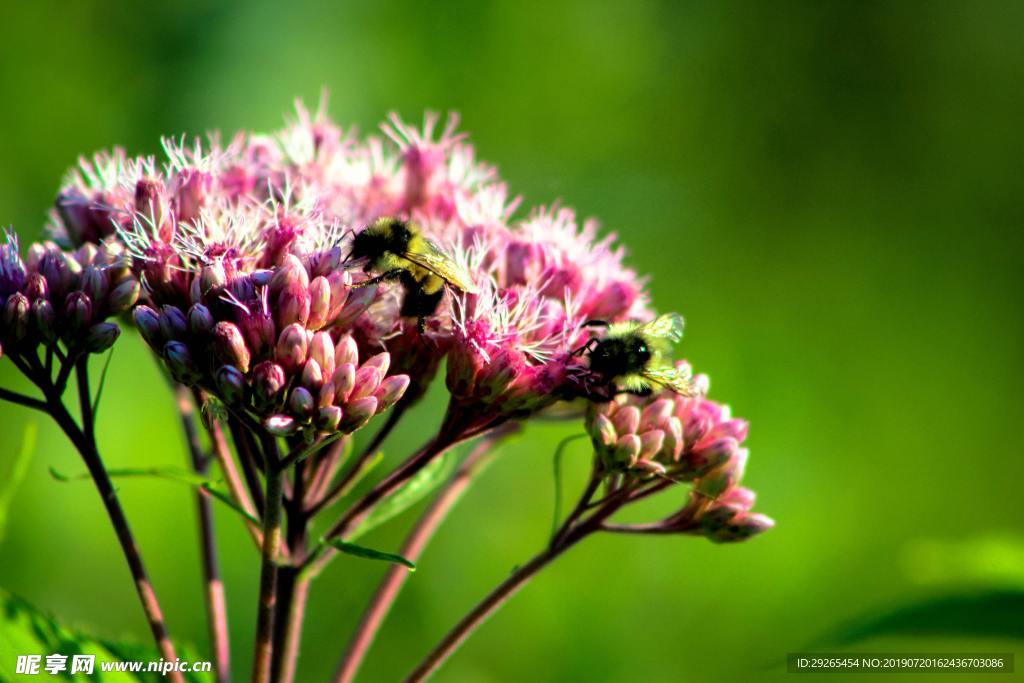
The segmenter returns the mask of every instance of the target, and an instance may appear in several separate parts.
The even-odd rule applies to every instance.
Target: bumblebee
[[[639,395],[650,395],[654,390],[670,389],[683,396],[692,396],[696,393],[692,385],[689,373],[671,364],[667,357],[673,343],[678,342],[682,338],[683,320],[679,314],[671,313],[663,315],[648,323],[629,322],[609,323],[599,320],[593,320],[584,324],[589,327],[606,327],[606,334],[601,338],[594,337],[574,352],[575,356],[587,354],[590,370],[606,382],[613,382],[618,393],[631,393]]]
[[[392,217],[381,217],[353,237],[352,248],[349,258],[353,260],[367,259],[363,272],[379,274],[355,286],[366,286],[386,280],[398,280],[406,291],[400,315],[417,318],[419,332],[425,331],[425,318],[434,313],[443,296],[445,283],[466,293],[476,293],[476,289],[468,272],[435,244],[423,236],[419,227],[412,223]]]

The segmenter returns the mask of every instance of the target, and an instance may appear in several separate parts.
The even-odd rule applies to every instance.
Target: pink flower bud
[[[332,406],[321,407],[318,411],[316,422],[317,428],[325,432],[332,432],[336,431],[343,417],[343,412],[341,408],[331,405]]]
[[[310,297],[305,287],[298,283],[291,281],[278,297],[277,320],[280,325],[285,326],[295,323],[306,325],[310,312]]]
[[[346,271],[341,272],[335,271],[326,276],[330,287],[330,301],[328,313],[326,317],[328,321],[333,320],[338,317],[348,298],[351,285],[351,275]]]
[[[662,428],[665,438],[664,446],[665,458],[674,461],[678,461],[682,453],[684,446],[682,421],[673,414],[664,424]]]
[[[640,435],[641,445],[641,453],[640,458],[646,460],[653,460],[660,452],[664,442],[664,432],[659,429],[655,429],[645,432]]]
[[[626,434],[635,433],[639,427],[641,414],[639,409],[635,406],[624,406],[616,410],[611,418],[617,434]],[[612,403],[608,405],[616,405]]]
[[[210,174],[191,168],[187,168],[180,171],[174,179],[173,187],[175,196],[174,201],[178,222],[191,223],[200,217],[202,209],[206,206],[208,196],[212,190],[213,179]]]
[[[658,399],[648,405],[642,410],[639,429],[643,430],[660,427],[672,414],[674,403],[672,399],[665,398]]]
[[[310,304],[307,326],[313,330],[319,330],[327,324],[331,300],[331,289],[328,280],[322,276],[318,276],[311,281],[308,292]]]
[[[354,378],[355,386],[353,393],[349,396],[349,401],[360,399],[374,394],[377,390],[383,378],[380,368],[372,366],[368,366],[364,365],[357,370]]]
[[[640,437],[635,434],[627,434],[619,439],[614,445],[614,449],[612,453],[612,457],[615,463],[624,464],[630,467],[634,466],[640,457],[643,446]]]
[[[380,386],[374,395],[378,402],[378,412],[381,412],[391,407],[400,400],[406,391],[410,383],[410,377],[407,375],[396,375],[385,378],[381,383]]]
[[[136,212],[142,215],[147,227],[156,231],[162,241],[170,241],[173,235],[170,217],[170,208],[163,184],[158,178],[142,177],[136,183],[134,203]]]
[[[745,467],[747,456],[747,449],[740,449],[734,456],[724,463],[702,475],[694,486],[697,491],[711,498],[717,498],[736,485],[741,480]]]
[[[617,439],[617,434],[614,426],[611,420],[606,416],[602,414],[597,414],[594,419],[590,427],[590,433],[596,444],[599,444],[607,449],[611,449],[615,446]]]
[[[376,414],[377,408],[377,399],[371,396],[369,396],[352,401],[345,406],[345,413],[339,428],[343,431],[349,433],[355,431],[363,426]]]
[[[305,362],[299,381],[302,385],[312,392],[318,391],[323,383],[323,373],[320,366],[315,359],[311,358]]]
[[[728,523],[707,534],[709,540],[719,543],[742,541],[764,532],[774,527],[775,523],[771,518],[759,513],[742,513]]]
[[[309,350],[309,358],[317,362],[323,372],[323,377],[329,377],[333,375],[335,368],[335,349],[334,344],[329,333],[322,331],[314,334],[310,343]]]
[[[298,372],[306,360],[308,347],[307,334],[304,328],[296,322],[283,329],[278,339],[275,354],[276,359],[288,374]]]
[[[375,284],[350,290],[346,301],[339,313],[336,320],[336,325],[343,328],[350,327],[355,320],[366,311],[366,310],[374,301],[376,297],[378,288]]]
[[[363,362],[361,367],[377,367],[380,371],[382,376],[387,374],[387,372],[390,366],[390,354],[386,352],[382,352],[374,355]]]
[[[345,363],[336,369],[332,379],[333,384],[336,386],[336,400],[339,404],[343,404],[347,402],[355,386],[355,377],[356,373],[354,365],[350,363]]]
[[[216,324],[213,331],[215,351],[222,362],[237,368],[243,373],[248,373],[251,357],[241,332],[237,326],[227,321],[221,321]]]
[[[336,393],[336,387],[332,381],[328,380],[321,385],[317,394],[317,399],[316,404],[318,408],[334,405]]]
[[[284,370],[281,366],[269,361],[264,361],[256,365],[253,371],[253,387],[257,398],[264,403],[271,404],[276,401],[278,394],[288,381]]]
[[[115,323],[104,322],[91,326],[84,339],[84,347],[88,352],[97,354],[105,351],[113,345],[120,335],[120,329]]]
[[[350,336],[346,335],[339,340],[335,349],[335,368],[347,364],[357,365],[359,356],[358,347],[354,339]]]

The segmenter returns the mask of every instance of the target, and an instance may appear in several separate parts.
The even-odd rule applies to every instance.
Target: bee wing
[[[464,267],[459,264],[450,256],[429,240],[424,239],[419,242],[417,251],[403,252],[402,257],[430,271],[462,291],[469,293],[477,293],[477,289],[473,283],[472,277]]]
[[[666,366],[664,367],[646,368],[641,373],[645,380],[656,387],[668,388],[685,397],[692,397],[697,395],[690,373],[677,367]]]
[[[667,339],[672,342],[677,342],[681,340],[683,335],[684,322],[682,316],[677,313],[668,313],[660,316],[654,320],[640,326],[637,331],[641,335],[662,339]]]

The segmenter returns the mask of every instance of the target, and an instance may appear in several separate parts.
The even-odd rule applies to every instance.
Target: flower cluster
[[[83,353],[101,353],[112,345],[120,333],[118,326],[107,320],[126,311],[138,300],[140,286],[116,245],[102,248],[89,243],[73,252],[63,251],[51,242],[32,245],[24,261],[20,255],[17,239],[9,233],[0,251],[0,353],[24,352],[34,356],[37,346],[53,347],[60,341],[73,357]]]
[[[774,523],[763,515],[749,512],[754,502],[754,492],[740,486],[749,451],[741,446],[749,430],[746,421],[731,417],[729,408],[701,396],[686,398],[670,392],[648,397],[622,396],[613,401],[594,405],[588,410],[586,423],[601,469],[609,475],[628,473],[644,478],[659,478],[666,482],[692,483],[689,500],[683,509],[663,520],[656,527],[659,532],[698,533],[718,542],[742,540],[770,528]],[[697,380],[702,390],[706,390],[707,378],[701,375]]]
[[[366,311],[376,295],[374,287],[352,288],[349,274],[336,270],[338,253],[312,254],[305,261],[290,253],[275,267],[241,273],[237,259],[221,258],[191,274],[188,270],[170,271],[180,287],[191,294],[185,302],[172,295],[179,288],[153,286],[149,300],[160,308],[140,304],[134,311],[135,322],[146,341],[163,358],[176,381],[201,387],[220,397],[230,407],[255,416],[270,433],[286,436],[300,431],[312,437],[316,432],[354,431],[400,400],[410,381],[406,374],[387,375],[391,358],[387,351],[363,358],[353,337],[342,330]],[[149,273],[152,262],[144,263],[144,273]]]

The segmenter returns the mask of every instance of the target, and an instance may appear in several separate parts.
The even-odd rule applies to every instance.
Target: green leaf
[[[338,539],[327,541],[323,538],[321,543],[325,543],[344,553],[355,556],[368,559],[380,560],[400,564],[405,566],[411,571],[415,571],[416,565],[412,562],[399,554],[387,553]]]
[[[347,537],[354,539],[358,538],[377,526],[397,516],[421,500],[446,480],[452,471],[458,458],[454,451],[449,451],[430,462],[404,484],[376,504],[362,521]]]
[[[105,386],[107,375],[115,347],[111,347],[108,353],[102,369],[100,380],[92,404],[92,412],[95,420],[100,402]]]
[[[258,525],[260,521],[245,511],[227,492],[219,487],[217,482],[189,471],[174,467],[156,467],[143,469],[128,468],[107,470],[108,475],[112,478],[125,477],[154,477],[198,487],[202,489],[247,519]],[[66,482],[91,479],[87,472],[74,475],[65,475],[51,467],[49,472],[57,481]]]
[[[4,478],[0,480],[0,541],[4,537],[6,529],[7,513],[16,491],[25,477],[30,462],[35,449],[37,433],[37,425],[33,421],[25,425],[21,447],[13,459],[10,470]]]
[[[1024,639],[1024,590],[997,590],[984,592],[950,593],[868,616],[840,627],[821,644],[849,645],[871,638],[899,635],[920,636],[940,635],[944,636],[990,637]]]
[[[158,674],[115,672],[101,672],[101,663],[123,661],[140,661],[145,664],[161,659],[154,649],[136,645],[114,644],[84,634],[61,624],[51,616],[34,607],[22,598],[10,595],[0,588],[0,681],[20,680],[15,674],[18,655],[42,655],[39,676],[48,679],[53,678],[44,669],[47,654],[58,654],[66,656],[67,671],[60,677],[65,680],[98,681],[105,683],[134,683],[163,680]],[[69,674],[73,655],[93,655],[95,659],[93,676],[77,674],[73,677]],[[192,683],[208,683],[214,679],[209,673],[186,673],[185,678]],[[180,658],[192,662],[204,659],[187,648],[179,648]]]

